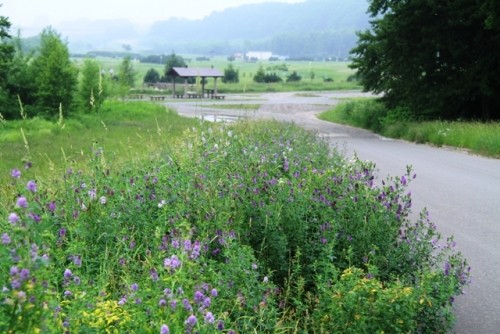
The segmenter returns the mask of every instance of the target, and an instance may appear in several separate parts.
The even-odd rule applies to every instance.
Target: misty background
[[[82,19],[63,21],[52,26],[67,41],[70,52],[76,54],[125,51],[140,54],[162,54],[171,52],[210,55],[231,55],[235,53],[259,50],[271,52],[275,55],[291,58],[338,59],[346,59],[357,41],[356,32],[369,28],[368,4],[366,0],[310,0],[300,3],[280,3],[274,2],[244,5],[215,12],[201,19],[170,18],[166,20],[155,21],[146,26],[134,23],[132,19]],[[37,36],[28,36],[21,30],[21,36],[25,38],[27,44],[37,44]]]

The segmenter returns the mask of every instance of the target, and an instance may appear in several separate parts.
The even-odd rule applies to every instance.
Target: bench
[[[150,96],[150,98],[152,101],[155,100],[165,100],[165,96]]]
[[[223,95],[214,95],[211,97],[217,100],[224,100],[225,98],[225,96]]]
[[[202,98],[202,95],[195,92],[188,92],[186,93],[187,97],[188,98]]]
[[[143,95],[141,94],[133,94],[128,97],[131,99],[143,99]]]

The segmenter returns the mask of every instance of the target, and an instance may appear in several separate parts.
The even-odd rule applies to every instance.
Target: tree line
[[[11,21],[6,17],[0,15],[0,119],[15,119],[33,117],[55,118],[78,112],[86,113],[99,111],[106,97],[112,94],[126,94],[134,84],[136,74],[133,68],[130,57],[124,58],[117,73],[105,73],[97,61],[86,58],[80,68],[71,60],[67,45],[56,31],[50,27],[44,29],[40,36],[40,46],[32,51],[26,52],[23,48],[20,37],[10,35]]]
[[[483,120],[500,119],[500,37],[500,2],[496,0],[457,0],[451,1],[431,0],[398,1],[392,0],[370,0],[369,5],[369,12],[372,17],[371,28],[359,33],[357,45],[351,52],[352,58],[352,68],[357,70],[362,84],[365,90],[383,95],[382,102],[399,116],[403,115],[416,119],[478,119]]]

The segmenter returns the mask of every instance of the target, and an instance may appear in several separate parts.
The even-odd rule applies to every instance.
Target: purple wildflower
[[[209,308],[211,304],[211,300],[210,297],[206,297],[203,301],[203,307],[205,308]]]
[[[79,276],[74,276],[73,281],[75,285],[80,285],[81,281],[81,280]]]
[[[69,290],[65,290],[64,292],[64,296],[68,297],[72,296],[72,292]]]
[[[64,278],[69,280],[70,279],[72,278],[72,273],[70,269],[66,268],[64,272]]]
[[[15,213],[10,213],[8,219],[10,223],[15,224],[18,222],[19,222],[19,216]]]
[[[192,311],[192,307],[188,299],[183,299],[183,302],[182,300],[184,308],[188,311]]]
[[[184,248],[186,252],[189,252],[191,249],[192,243],[191,245],[191,240],[188,239],[184,241]]]
[[[19,276],[22,281],[26,281],[30,276],[30,272],[29,269],[24,268],[20,271]]]
[[[3,245],[7,245],[11,243],[11,239],[9,235],[7,233],[3,233],[2,236],[2,243]]]
[[[449,275],[451,267],[450,263],[447,260],[444,265],[444,273],[447,277]]]
[[[21,171],[18,169],[12,169],[11,172],[11,177],[16,178],[14,179],[19,179],[21,176]]]
[[[133,283],[131,286],[131,290],[133,291],[137,291],[139,287],[137,283]]]
[[[203,293],[201,291],[197,290],[194,295],[194,301],[197,303],[201,303],[203,301],[204,297]]]
[[[59,237],[64,238],[66,234],[66,229],[64,228],[60,228],[62,229],[59,229],[58,233]]]
[[[19,280],[15,279],[14,278],[11,282],[11,285],[12,289],[16,290],[20,288],[21,286],[21,282]]]
[[[285,158],[284,160],[283,167],[284,172],[288,172],[289,170],[289,163],[288,159]]]
[[[55,201],[51,201],[47,206],[47,208],[50,212],[54,213],[56,209],[56,205]]]
[[[217,329],[220,331],[224,330],[224,324],[222,320],[219,320],[217,325]]]
[[[214,323],[215,319],[212,313],[211,312],[207,312],[205,316],[205,323],[211,324]]]
[[[176,255],[172,255],[170,258],[166,258],[164,261],[164,264],[165,268],[169,268],[173,270],[174,270],[181,266],[181,262]]]
[[[193,247],[192,252],[190,256],[191,259],[197,259],[199,257],[201,248],[201,243],[198,241],[196,241]]]
[[[19,272],[19,270],[17,266],[12,266],[10,269],[10,275],[13,276],[17,275]]]
[[[158,272],[157,272],[155,268],[154,268],[150,270],[150,276],[152,280],[153,281],[155,282],[159,280]]]
[[[169,328],[166,324],[163,324],[160,329],[160,334],[168,334],[170,333]]]
[[[173,299],[175,300],[171,300],[170,305],[173,310],[176,308],[177,304],[177,300]]]
[[[167,301],[166,300],[162,298],[162,299],[159,300],[159,306],[161,307],[165,307],[167,305]]]
[[[35,181],[31,180],[27,182],[27,186],[26,187],[28,191],[32,192],[36,192],[37,190],[37,185]]]
[[[28,204],[26,197],[22,196],[17,197],[16,206],[22,208],[27,208]]]
[[[41,221],[41,217],[39,215],[32,212],[31,211],[28,215],[33,221],[37,222],[37,223]]]
[[[218,292],[214,287],[211,291],[211,295],[214,297],[217,297],[218,296]]]
[[[81,257],[80,255],[74,255],[70,258],[72,259],[74,264],[79,267],[81,267],[82,264]]]
[[[187,319],[185,323],[190,327],[192,328],[196,325],[197,321],[197,320],[196,316],[192,314],[193,315],[190,315]]]

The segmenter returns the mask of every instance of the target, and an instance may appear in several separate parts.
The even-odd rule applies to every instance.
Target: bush
[[[289,82],[297,82],[301,81],[302,77],[301,79],[301,76],[295,71],[293,72],[288,76],[286,81]]]
[[[158,331],[187,332],[282,332],[297,331],[407,332],[417,328],[423,332],[443,333],[450,327],[452,299],[468,281],[468,270],[462,257],[452,250],[452,240],[441,245],[439,235],[425,212],[416,223],[409,220],[411,199],[405,188],[412,177],[410,169],[403,176],[390,179],[381,188],[374,185],[374,165],[354,159],[347,161],[310,133],[289,124],[266,122],[237,124],[227,127],[217,125],[187,132],[175,148],[150,161],[116,170],[99,147],[94,148],[88,174],[69,169],[59,182],[49,185],[35,178],[32,171],[12,170],[12,180],[2,187],[2,244],[0,248],[0,276],[6,287],[1,291],[3,302],[0,306],[0,331],[5,332],[114,332]]]

